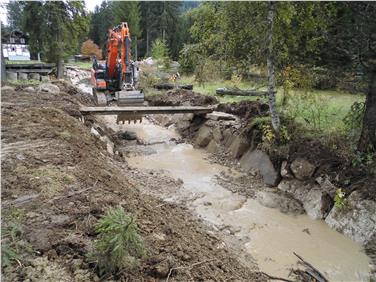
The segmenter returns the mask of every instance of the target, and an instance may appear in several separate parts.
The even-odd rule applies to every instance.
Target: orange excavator
[[[137,89],[139,74],[138,68],[135,62],[131,60],[131,37],[127,22],[122,22],[120,25],[108,30],[107,55],[105,64],[100,64],[94,56],[93,65],[91,72],[91,82],[93,86],[93,97],[97,105],[102,106],[108,105],[111,101],[115,101],[119,105],[142,105],[144,102],[144,93]]]

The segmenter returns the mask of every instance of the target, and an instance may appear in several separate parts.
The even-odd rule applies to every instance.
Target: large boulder
[[[291,179],[293,178],[293,176],[290,171],[288,166],[288,162],[287,161],[283,161],[281,165],[280,173],[282,178],[286,178]]]
[[[309,191],[304,199],[303,206],[306,212],[311,218],[316,219],[323,219],[327,216],[331,209],[333,204],[333,201],[329,194],[328,194],[320,189],[316,188],[314,188]]]
[[[49,83],[44,83],[39,86],[39,91],[52,93],[53,94],[59,94],[60,92],[60,91],[59,87],[53,84]]]
[[[306,180],[312,177],[316,168],[315,166],[308,161],[302,158],[297,158],[292,162],[290,166],[291,170],[297,179],[302,180]]]
[[[303,206],[306,212],[311,218],[316,219],[324,219],[328,214],[332,206],[333,202],[332,197],[324,190],[319,186],[315,184],[311,183],[307,183],[296,179],[290,180],[283,179],[278,185],[278,189],[282,191],[290,194],[296,199],[303,203]]]
[[[343,208],[334,207],[324,221],[332,228],[341,232],[355,241],[364,245],[371,241],[376,232],[376,202],[372,200],[363,199],[358,191],[354,191],[347,199]]]
[[[238,135],[232,142],[229,148],[229,151],[232,157],[238,159],[236,158],[240,158],[246,151],[249,147],[250,145],[248,140],[242,135]]]
[[[27,80],[28,78],[28,74],[26,73],[20,73],[22,72],[18,73],[18,79],[21,80]]]
[[[301,203],[286,193],[281,192],[277,190],[271,189],[266,190],[257,192],[256,197],[257,201],[262,205],[271,208],[278,208],[281,212],[286,213],[300,214],[305,213]]]
[[[206,149],[209,153],[217,153],[219,150],[219,146],[215,140],[213,139],[212,139],[207,146]]]
[[[18,73],[14,72],[7,71],[6,74],[6,79],[9,81],[16,81],[17,79],[17,74]]]
[[[35,80],[40,81],[40,74],[38,73],[30,73],[28,76],[29,79],[31,80]]]
[[[205,125],[201,127],[197,133],[195,140],[195,144],[201,147],[206,147],[212,139],[212,128],[208,126]]]
[[[273,186],[277,185],[280,178],[278,171],[274,167],[269,157],[265,152],[258,150],[248,150],[243,156],[240,160],[240,164],[242,168],[248,171],[254,169],[258,170],[262,176],[265,184]]]
[[[222,139],[223,139],[222,132],[220,127],[215,127],[213,130],[213,137],[214,139],[218,144],[221,143]]]

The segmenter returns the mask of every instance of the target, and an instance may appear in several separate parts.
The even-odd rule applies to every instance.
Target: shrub
[[[95,243],[95,247],[94,252],[89,256],[96,261],[98,270],[100,275],[106,274],[116,273],[126,268],[133,266],[137,262],[137,258],[144,256],[144,247],[139,235],[137,226],[133,218],[125,213],[122,207],[108,208],[104,216],[99,221],[96,226],[96,230],[98,233],[98,238]]]
[[[102,59],[102,50],[91,40],[89,39],[84,42],[83,43],[81,47],[81,54],[84,55],[94,56],[95,55],[98,60]]]
[[[199,52],[199,48],[198,44],[184,44],[184,45],[180,52],[179,57],[180,71],[183,73],[190,74],[194,72],[198,61]]]

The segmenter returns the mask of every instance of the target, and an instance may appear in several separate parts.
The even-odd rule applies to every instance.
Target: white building
[[[27,36],[25,36],[22,32],[18,31],[12,31],[11,33],[2,35],[2,50],[4,58],[5,59],[11,61],[26,61],[30,60],[30,53],[28,47],[27,40]]]

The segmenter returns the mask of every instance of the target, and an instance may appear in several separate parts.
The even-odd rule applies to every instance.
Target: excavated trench
[[[222,236],[228,247],[235,249],[239,254],[240,259],[249,266],[257,264],[261,271],[276,276],[287,277],[292,267],[297,267],[297,259],[293,253],[294,251],[317,268],[331,281],[369,281],[369,259],[363,251],[361,246],[343,235],[331,229],[322,221],[312,219],[305,215],[287,215],[275,209],[268,208],[261,205],[255,200],[232,192],[220,185],[216,179],[216,175],[225,172],[234,175],[241,175],[238,171],[209,161],[209,155],[203,150],[194,148],[190,144],[179,142],[180,136],[171,128],[164,128],[144,119],[143,124],[117,125],[115,116],[105,116],[98,118],[116,132],[123,131],[132,131],[136,133],[138,142],[131,142],[118,150],[124,150],[128,164],[140,170],[157,171],[162,172],[180,181],[182,185],[173,190],[162,187],[157,191],[144,191],[150,194],[157,195],[167,202],[174,202],[186,205],[191,212],[202,219],[217,233]],[[83,91],[86,87],[80,87]]]

